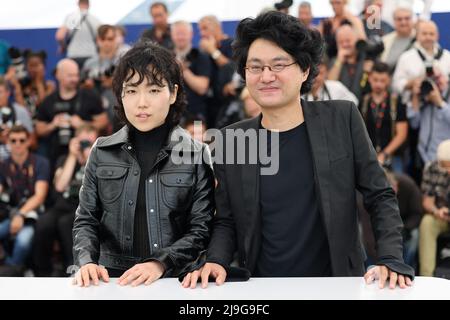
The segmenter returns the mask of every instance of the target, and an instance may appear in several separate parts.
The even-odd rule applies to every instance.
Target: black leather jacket
[[[146,202],[148,210],[147,215],[149,238],[151,242],[151,251],[146,259],[132,256],[134,217],[140,174],[140,167],[128,138],[128,130],[126,126],[112,136],[99,138],[93,147],[86,167],[73,229],[74,251],[74,263],[79,266],[89,263],[100,264],[108,268],[124,270],[142,262],[154,260],[161,262],[166,270],[164,276],[176,276],[191,266],[208,244],[210,235],[209,227],[215,209],[214,202],[214,178],[211,166],[202,161],[189,164],[180,164],[170,156],[182,147],[185,157],[187,152],[191,159],[203,160],[203,154],[208,151],[205,145],[193,140],[186,131],[177,126],[172,130],[166,143],[158,153],[154,166],[146,182]]]

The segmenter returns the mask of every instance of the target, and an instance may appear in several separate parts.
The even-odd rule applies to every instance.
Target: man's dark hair
[[[161,2],[154,2],[150,7],[150,13],[151,11],[154,7],[160,6],[163,7],[164,11],[167,13],[168,13],[168,9],[165,3]]]
[[[11,134],[18,133],[25,133],[28,139],[30,136],[30,134],[28,130],[22,125],[13,125],[9,131],[8,134],[8,138]]]
[[[131,126],[125,115],[122,99],[123,84],[131,80],[136,73],[140,78],[132,85],[140,85],[146,78],[151,83],[155,84],[160,87],[164,87],[164,80],[167,82],[170,92],[174,92],[176,84],[178,88],[176,100],[170,107],[166,122],[172,127],[178,124],[187,103],[186,100],[181,69],[175,58],[174,54],[168,50],[160,46],[148,41],[141,41],[131,48],[120,60],[118,65],[115,70],[113,78],[113,91],[118,102],[117,111],[119,119],[125,123]]]
[[[107,24],[102,24],[104,25],[99,26],[97,32],[97,36],[102,40],[104,40],[108,32],[111,30],[114,32],[115,32],[116,28],[115,26]]]
[[[390,69],[389,65],[383,62],[377,61],[379,62],[375,62],[372,68],[371,72],[384,73],[390,74]]]
[[[311,30],[306,27],[294,17],[277,11],[270,11],[260,15],[255,18],[247,18],[241,21],[238,26],[236,32],[236,38],[233,44],[234,54],[233,56],[236,61],[238,69],[238,73],[245,79],[245,68],[250,45],[257,39],[264,39],[273,42],[293,57],[303,71],[306,71],[309,67],[309,76],[303,84],[300,90],[302,94],[310,91],[313,80],[318,75],[318,65],[321,59],[324,49],[323,40],[319,32],[315,30]]]

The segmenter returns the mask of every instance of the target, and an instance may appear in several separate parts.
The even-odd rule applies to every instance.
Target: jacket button
[[[154,209],[150,209],[150,212],[153,213],[154,211]]]
[[[132,146],[128,145],[130,146],[127,146],[127,149],[130,150],[132,149]]]
[[[131,206],[135,203],[131,200],[128,201],[129,206]]]
[[[139,171],[137,170],[135,170],[134,173],[135,176],[139,175]]]
[[[158,244],[155,243],[153,246],[156,248],[158,247]]]
[[[177,178],[176,181],[177,184],[179,184],[183,181],[182,180],[181,178]]]
[[[151,183],[153,183],[153,180],[151,179],[148,181]]]
[[[126,236],[125,238],[128,242],[129,240],[130,242],[131,238],[130,236]]]

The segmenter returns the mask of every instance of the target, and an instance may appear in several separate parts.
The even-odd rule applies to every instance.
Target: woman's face
[[[133,84],[139,81],[139,75],[136,73],[128,82],[124,83],[122,94],[122,104],[123,104],[126,117],[130,124],[138,130],[142,132],[146,132],[162,125],[165,121],[169,112],[169,108],[176,100],[178,87],[176,84],[172,93],[170,91],[166,80],[163,81],[163,88],[153,83],[149,83],[147,78],[137,86]]]
[[[29,74],[29,75],[32,79],[36,78],[39,74],[40,73],[44,74],[45,70],[44,64],[43,64],[42,60],[38,57],[32,57],[27,60],[27,70]]]

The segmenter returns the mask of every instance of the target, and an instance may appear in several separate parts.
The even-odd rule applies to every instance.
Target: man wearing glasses
[[[30,135],[25,127],[18,125],[10,129],[8,135],[8,142],[11,152],[11,157],[4,162],[0,164],[0,192],[1,196],[0,211],[0,275],[18,276],[23,274],[24,266],[31,251],[34,232],[34,225],[42,208],[47,195],[49,176],[49,162],[44,158],[29,152],[30,140]]]
[[[271,155],[278,152],[279,160],[278,172],[269,175],[263,173],[264,164],[237,163],[230,163],[228,148],[215,148],[215,159],[227,159],[223,165],[215,161],[215,172],[218,183],[216,191],[216,209],[211,240],[206,256],[206,264],[185,276],[182,283],[184,287],[194,288],[201,277],[202,287],[206,287],[210,275],[220,285],[227,279],[231,281],[237,269],[230,268],[236,251],[238,265],[249,270],[253,277],[364,276],[364,253],[359,240],[356,207],[356,189],[363,193],[365,206],[371,215],[378,249],[376,265],[365,274],[367,284],[379,279],[379,286],[383,287],[389,277],[389,288],[395,288],[397,284],[402,288],[411,285],[414,274],[412,268],[404,264],[402,256],[402,224],[395,195],[378,163],[376,155],[359,112],[354,103],[347,101],[306,102],[300,99],[301,94],[308,92],[318,71],[317,67],[323,51],[323,41],[318,32],[309,30],[293,17],[277,12],[268,12],[254,19],[248,18],[240,22],[234,47],[238,70],[245,80],[250,94],[261,107],[261,116],[229,126],[228,130],[248,132],[261,129],[268,131],[269,138],[279,136],[279,148],[271,148]],[[227,156],[218,157],[218,153],[227,153]]]

